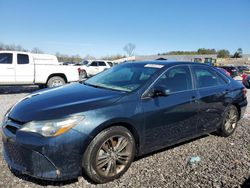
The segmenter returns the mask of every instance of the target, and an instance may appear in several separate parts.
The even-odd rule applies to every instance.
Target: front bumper
[[[83,153],[85,149],[85,142],[88,138],[87,136],[72,129],[65,133],[56,137],[45,138],[37,134],[18,131],[16,133],[12,130],[10,131],[9,127],[3,126],[2,132],[3,150],[4,158],[10,167],[24,174],[26,174],[36,178],[47,180],[66,180],[75,178],[81,175],[82,169],[82,159]]]

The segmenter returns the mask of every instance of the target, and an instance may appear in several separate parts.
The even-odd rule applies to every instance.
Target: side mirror
[[[143,98],[152,98],[160,96],[166,96],[170,95],[170,90],[163,86],[157,86],[153,88],[152,88],[146,93],[144,94]]]
[[[163,86],[156,86],[154,89],[154,96],[168,96],[170,94],[170,90]]]

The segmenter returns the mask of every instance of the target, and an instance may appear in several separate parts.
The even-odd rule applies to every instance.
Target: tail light
[[[79,76],[81,72],[81,68],[76,69],[78,70]]]
[[[248,75],[247,74],[243,74],[241,75],[242,79],[242,81],[243,83],[246,79]]]

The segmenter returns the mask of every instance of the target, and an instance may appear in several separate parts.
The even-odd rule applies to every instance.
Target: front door
[[[145,148],[150,148],[150,150],[158,149],[162,147],[176,143],[188,138],[192,137],[197,134],[198,107],[197,100],[198,95],[196,91],[193,86],[190,69],[189,66],[176,66],[171,68],[164,73],[152,87],[153,89],[158,87],[165,88],[170,92],[167,96],[158,96],[142,99],[142,106],[144,111],[145,117],[145,140],[144,144]]]
[[[15,65],[13,59],[13,54],[11,53],[0,53],[0,84],[15,84]]]

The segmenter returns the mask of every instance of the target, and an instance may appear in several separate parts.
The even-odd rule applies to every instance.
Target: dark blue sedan
[[[236,130],[237,123],[244,113],[247,104],[246,91],[243,85],[235,81],[215,68],[205,64],[186,62],[176,62],[157,61],[153,62],[138,62],[121,64],[105,71],[89,79],[82,84],[78,83],[36,92],[26,97],[13,106],[5,115],[2,127],[2,136],[4,148],[4,157],[10,168],[38,178],[50,180],[64,180],[77,177],[83,173],[95,182],[102,183],[110,181],[120,177],[129,167],[135,156],[139,156],[202,135],[212,132],[216,132],[223,136],[229,136]]]

